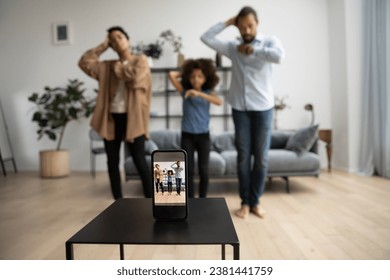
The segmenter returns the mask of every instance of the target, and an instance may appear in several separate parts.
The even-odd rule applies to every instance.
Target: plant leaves
[[[37,123],[39,130],[36,131],[38,135],[38,140],[46,135],[51,140],[56,141],[57,139],[58,129],[64,128],[70,120],[78,120],[81,118],[90,116],[93,112],[95,105],[96,95],[92,98],[87,98],[84,96],[86,89],[81,87],[84,83],[76,79],[69,79],[66,87],[55,87],[53,88],[45,85],[43,94],[35,93],[31,94],[28,98],[29,101],[36,104],[37,108],[32,117],[32,121]],[[59,146],[62,143],[58,143]]]

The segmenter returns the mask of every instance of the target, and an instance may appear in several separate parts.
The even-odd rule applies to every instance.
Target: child
[[[198,158],[198,166],[200,178],[199,189],[199,197],[206,197],[208,185],[208,170],[210,146],[209,128],[210,112],[210,103],[217,105],[221,105],[222,101],[213,90],[219,80],[214,66],[212,60],[208,59],[190,59],[185,61],[182,67],[182,72],[173,71],[169,72],[169,78],[172,84],[183,97],[183,116],[181,128],[182,129],[181,142],[181,147],[187,152],[188,158],[188,191],[189,197],[194,197],[194,186],[193,182],[194,170],[194,154],[197,150]]]
[[[173,176],[173,172],[172,170],[168,170],[167,175],[168,192],[169,195],[171,195],[172,191]]]
[[[164,194],[163,183],[163,172],[160,168],[159,164],[155,164],[154,175],[156,191],[157,194],[159,191],[159,185],[160,187],[162,192],[162,196]]]

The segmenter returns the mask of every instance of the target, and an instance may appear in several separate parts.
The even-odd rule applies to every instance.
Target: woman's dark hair
[[[109,34],[114,31],[119,31],[124,34],[127,39],[129,40],[130,38],[126,32],[122,27],[118,26],[112,26],[114,27],[110,27],[107,31]]]
[[[219,82],[219,78],[216,72],[216,70],[211,59],[206,59],[200,58],[202,59],[189,59],[185,61],[182,67],[182,78],[181,83],[184,89],[192,89],[192,86],[190,82],[190,77],[194,69],[200,69],[203,73],[206,79],[205,83],[202,86],[202,90],[210,90],[214,88],[217,84]]]
[[[258,19],[256,11],[251,7],[250,6],[246,6],[242,8],[237,15],[235,21],[235,25],[239,25],[238,24],[239,19],[245,17],[250,14],[253,14],[255,18],[256,22],[258,22]]]

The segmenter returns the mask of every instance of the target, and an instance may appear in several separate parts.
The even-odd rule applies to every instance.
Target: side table
[[[332,150],[332,130],[330,129],[320,129],[319,132],[319,139],[325,142],[326,144],[326,148],[328,164],[328,172],[331,172],[331,168]]]
[[[124,260],[124,245],[221,245],[221,251],[222,259],[225,259],[225,245],[231,245],[233,248],[233,259],[239,260],[239,241],[228,209],[224,198],[190,198],[188,218],[184,221],[166,222],[160,222],[155,220],[152,215],[152,200],[144,198],[123,198],[117,200],[74,235],[65,243],[66,253],[66,260],[74,259],[74,244],[115,244],[119,245],[120,259]]]

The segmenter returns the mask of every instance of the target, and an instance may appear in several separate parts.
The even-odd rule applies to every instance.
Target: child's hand
[[[189,89],[191,90],[187,90],[185,96],[185,98],[194,97],[200,96],[200,92],[197,91],[193,89]]]

